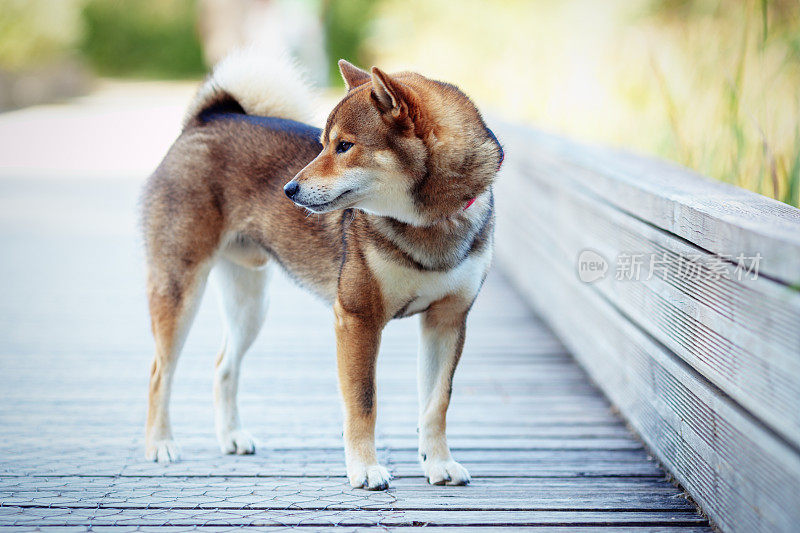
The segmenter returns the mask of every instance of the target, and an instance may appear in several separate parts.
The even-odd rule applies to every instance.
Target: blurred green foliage
[[[200,43],[195,28],[196,13],[194,0],[87,0],[83,7],[82,14],[84,29],[80,50],[99,74],[117,76],[184,78],[201,75],[206,71]]]
[[[323,19],[325,34],[325,42],[328,61],[329,82],[334,87],[344,87],[338,68],[338,60],[343,58],[363,68],[368,68],[372,58],[365,44],[375,10],[381,0],[325,0],[323,4]]]
[[[574,137],[662,155],[707,175],[800,207],[800,0],[512,0],[381,0],[367,45],[377,63],[390,70],[411,68],[440,79],[456,82],[481,105],[504,114],[511,120],[534,122],[544,129]]]
[[[794,130],[777,131],[774,127],[778,115],[800,116],[800,94],[792,85],[800,81],[800,2],[795,0],[652,0],[650,13],[655,19],[686,28],[695,20],[703,17],[718,25],[725,25],[727,32],[719,29],[718,34],[729,41],[728,68],[720,99],[724,111],[716,122],[720,131],[728,133],[714,152],[706,146],[691,145],[684,139],[679,139],[679,125],[673,123],[672,131],[683,154],[678,159],[686,165],[697,167],[699,159],[705,159],[703,171],[717,178],[748,188],[790,204],[800,207],[800,123],[794,122]],[[768,55],[777,53],[777,58],[770,61]],[[785,90],[789,97],[781,94],[781,89]]]
[[[336,60],[343,57],[365,68],[376,63],[390,70],[410,68],[459,84],[481,103],[520,121],[530,121],[571,136],[642,150],[673,159],[708,175],[800,207],[800,0],[494,0],[307,0],[319,8],[324,26],[330,84],[342,87]],[[101,75],[172,78],[199,76],[206,71],[195,26],[197,0],[0,0],[0,70],[22,70],[81,53]]]
[[[15,71],[53,61],[70,52],[79,38],[81,28],[76,0],[0,0],[0,69]]]

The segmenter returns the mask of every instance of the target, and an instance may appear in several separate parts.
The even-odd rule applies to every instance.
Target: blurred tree
[[[195,27],[196,13],[194,0],[87,0],[82,12],[85,29],[81,50],[98,72],[105,75],[179,78],[199,76],[206,71],[200,44]]]
[[[77,12],[76,0],[63,0],[59,2],[48,0],[0,0],[0,69],[15,71],[22,70],[59,59],[69,52],[80,38],[80,22]]]
[[[343,82],[340,76],[337,63],[339,59],[343,58],[365,68],[369,66],[372,58],[364,44],[369,32],[369,24],[378,5],[381,0],[323,0],[323,16],[328,64],[329,79],[332,86],[343,87]]]

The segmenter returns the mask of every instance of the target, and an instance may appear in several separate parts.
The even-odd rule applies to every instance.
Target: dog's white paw
[[[154,441],[146,446],[146,453],[145,455],[147,460],[158,462],[160,464],[167,464],[178,461],[180,458],[180,452],[177,443],[171,439],[163,439]]]
[[[256,446],[256,442],[253,436],[246,430],[239,429],[219,435],[218,439],[221,451],[225,454],[229,454],[246,455],[255,453]]]
[[[467,469],[452,459],[444,460],[438,460],[428,457],[422,464],[425,475],[429,483],[435,485],[466,485],[470,483],[471,477]]]
[[[367,490],[384,490],[389,489],[391,477],[387,469],[377,463],[368,465],[360,464],[348,465],[347,471],[350,484],[353,488],[363,488]]]

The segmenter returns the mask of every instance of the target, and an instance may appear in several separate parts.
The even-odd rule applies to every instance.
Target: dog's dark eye
[[[335,149],[336,153],[340,153],[339,154],[347,152],[353,145],[353,143],[345,141],[339,141],[336,146]]]

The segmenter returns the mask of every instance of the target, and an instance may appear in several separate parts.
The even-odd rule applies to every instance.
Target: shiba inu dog
[[[421,340],[418,357],[419,457],[424,474],[431,484],[463,485],[471,481],[467,470],[452,458],[444,431],[454,373],[464,345],[466,318],[490,266],[494,223],[492,184],[503,157],[502,148],[469,98],[454,86],[410,72],[388,74],[375,67],[369,72],[339,61],[348,92],[331,112],[322,131],[308,125],[312,95],[291,64],[250,50],[231,55],[218,66],[190,106],[182,132],[143,189],[143,225],[148,271],[148,298],[156,352],[151,374],[146,435],[146,457],[163,463],[178,459],[167,410],[175,366],[210,271],[215,268],[226,326],[225,343],[217,359],[214,386],[216,431],[223,453],[253,454],[255,440],[240,425],[236,401],[240,362],[261,328],[266,308],[265,293],[270,265],[276,264],[300,284],[334,307],[339,385],[343,399],[346,471],[352,487],[387,489],[391,475],[378,463],[375,448],[375,368],[382,328],[391,319],[420,314]]]

